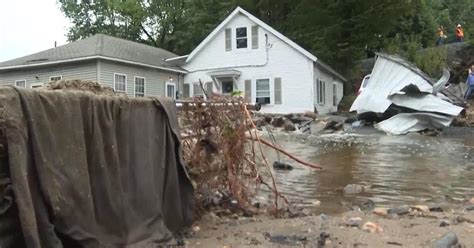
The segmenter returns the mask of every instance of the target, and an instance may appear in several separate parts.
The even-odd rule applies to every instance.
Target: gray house
[[[112,88],[117,92],[123,92],[130,96],[166,96],[175,98],[178,85],[183,82],[183,77],[186,71],[181,68],[165,62],[165,59],[177,57],[177,55],[162,49],[126,40],[99,34],[91,37],[27,56],[0,63],[0,85],[14,85],[18,87],[35,88],[51,81],[76,79],[93,81]]]

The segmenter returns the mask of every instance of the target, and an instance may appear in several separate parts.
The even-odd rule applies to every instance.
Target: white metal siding
[[[256,24],[246,17],[242,15],[238,15],[232,20],[228,24],[221,32],[188,63],[183,67],[191,72],[185,76],[185,83],[191,83],[200,81],[205,82],[213,80],[207,73],[211,71],[222,69],[234,69],[243,72],[237,81],[238,90],[244,91],[244,80],[252,80],[252,102],[255,102],[256,79],[270,79],[271,95],[274,91],[274,86],[273,82],[274,78],[282,78],[282,105],[274,105],[274,98],[271,99],[272,103],[262,107],[262,112],[277,113],[302,112],[314,110],[312,86],[313,82],[313,61],[312,61],[281,40],[260,27],[259,30],[259,44],[258,49],[252,49],[251,42],[251,27]],[[235,28],[246,26],[248,30],[248,49],[236,49]],[[232,51],[225,51],[225,28],[232,28]],[[265,33],[268,35],[268,61],[267,63],[266,42]]]
[[[134,96],[134,89],[135,85],[134,80],[135,77],[145,77],[145,96],[164,96],[165,82],[170,80],[170,76],[176,84],[178,77],[177,73],[172,73],[155,69],[129,65],[125,64],[102,60],[100,62],[100,70],[101,72],[99,80],[101,84],[114,88],[114,73],[125,74],[127,77],[127,95]]]
[[[87,62],[73,63],[58,65],[53,65],[45,67],[30,69],[17,70],[4,72],[0,71],[0,85],[14,85],[16,80],[26,80],[26,87],[30,87],[32,85],[49,82],[51,76],[62,76],[63,80],[77,80],[97,81],[97,70],[96,61],[89,61]]]

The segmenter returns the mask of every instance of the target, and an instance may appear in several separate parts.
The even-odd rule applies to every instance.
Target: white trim
[[[56,76],[50,76],[49,78],[49,82],[52,82],[51,78],[52,79],[54,77],[58,77],[61,79],[55,81],[57,81],[62,80],[63,76],[62,75],[58,75]]]
[[[136,76],[134,76],[133,92],[133,96],[136,97],[136,79],[139,78],[143,79],[144,81],[143,93],[143,97],[147,96],[146,95],[146,77]]]
[[[168,81],[166,81],[165,84],[165,97],[168,97],[168,91],[167,93],[168,89],[167,86],[170,85],[172,85],[174,88],[174,90],[172,99],[176,99],[176,93],[177,89],[176,87],[176,83]]]
[[[24,82],[24,87],[20,87],[22,88],[26,88],[27,86],[27,84],[26,79],[22,79],[24,80],[15,80],[15,87],[19,87],[17,84],[17,82]]]
[[[166,62],[178,60],[187,58],[189,55],[185,55],[181,56],[170,58],[163,60]]]
[[[262,21],[241,8],[242,7],[238,7],[222,22],[202,41],[189,55],[186,60],[186,63],[192,60],[199,52],[201,50],[223,29],[236,15],[240,13],[248,17],[248,18],[259,26],[271,33],[278,38],[282,40],[295,49],[313,61],[317,61],[317,58],[313,55],[288,38],[283,35]]]
[[[70,62],[76,62],[88,60],[93,59],[102,59],[110,61],[126,63],[127,64],[135,65],[152,68],[168,71],[176,72],[185,74],[188,72],[184,70],[182,70],[172,69],[148,64],[136,62],[120,59],[103,56],[99,55],[94,55],[96,56],[91,56],[79,58],[70,59],[54,61],[34,64],[24,65],[18,65],[12,66],[0,67],[0,70],[19,69],[33,67],[43,66],[48,65],[52,65]]]
[[[44,83],[33,83],[29,85],[31,86],[30,87],[31,89],[36,88],[33,86],[40,86],[40,87],[44,86]]]
[[[127,93],[128,85],[127,79],[127,75],[125,74],[118,73],[114,73],[113,87],[115,92],[120,93]],[[116,77],[115,77],[116,75],[123,76],[125,76],[125,91],[117,91],[116,86]]]

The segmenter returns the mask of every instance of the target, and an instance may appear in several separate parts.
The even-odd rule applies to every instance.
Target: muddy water
[[[341,213],[370,199],[378,206],[395,206],[409,204],[431,204],[452,205],[461,203],[467,198],[474,197],[474,136],[472,132],[468,135],[461,134],[438,137],[428,137],[420,135],[396,136],[389,136],[369,130],[364,132],[354,133],[319,135],[292,135],[278,134],[276,138],[279,144],[287,150],[300,157],[323,166],[325,171],[317,171],[298,165],[282,156],[282,161],[289,162],[295,166],[295,170],[287,171],[274,171],[279,187],[290,199],[308,207],[312,207],[316,212],[323,212],[333,214]],[[349,184],[360,184],[371,185],[370,192],[354,195],[344,194],[343,187]],[[270,161],[277,160],[277,154],[273,151],[267,151]],[[317,201],[321,201],[320,207],[312,205]]]

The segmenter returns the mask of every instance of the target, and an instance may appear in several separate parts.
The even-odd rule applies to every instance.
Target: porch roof
[[[212,77],[218,78],[223,77],[239,77],[242,73],[243,72],[233,69],[230,69],[226,70],[219,70],[208,72],[208,76],[209,75]]]

